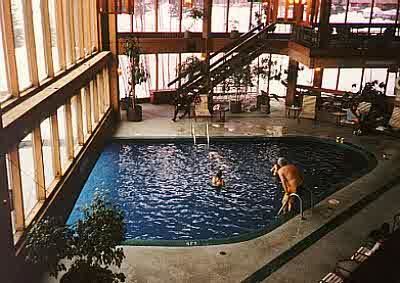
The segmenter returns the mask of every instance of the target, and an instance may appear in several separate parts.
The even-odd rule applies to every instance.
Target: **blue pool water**
[[[282,191],[279,180],[271,175],[272,160],[284,156],[301,168],[305,175],[305,187],[313,191],[316,199],[321,199],[331,193],[339,184],[349,183],[366,171],[370,160],[364,153],[349,146],[339,145],[312,138],[284,138],[278,139],[251,141],[215,141],[208,149],[206,145],[195,145],[188,143],[161,143],[157,144],[113,143],[105,147],[93,169],[77,201],[68,221],[73,224],[81,215],[81,207],[90,203],[96,191],[117,205],[124,211],[127,230],[126,240],[199,240],[224,239],[264,229],[274,222],[281,203]],[[219,191],[209,185],[210,179],[219,168],[223,169],[226,187]]]

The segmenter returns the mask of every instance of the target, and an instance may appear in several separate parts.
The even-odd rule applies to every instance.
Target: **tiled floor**
[[[312,211],[306,211],[306,220],[303,221],[296,217],[266,235],[244,242],[224,245],[193,247],[168,247],[128,246],[124,247],[126,258],[123,263],[122,271],[128,276],[128,282],[240,282],[248,278],[253,278],[250,282],[255,282],[254,273],[264,268],[268,264],[281,257],[283,253],[302,243],[304,238],[315,234],[317,230],[344,214],[348,213],[349,209],[361,200],[375,192],[396,178],[400,168],[400,157],[399,142],[391,138],[376,136],[357,137],[352,135],[352,128],[336,127],[332,118],[332,123],[306,120],[299,121],[285,118],[283,105],[274,103],[271,115],[256,113],[244,113],[240,115],[228,115],[225,123],[204,120],[184,119],[175,123],[171,121],[173,110],[171,106],[150,105],[143,105],[144,121],[135,123],[122,120],[113,137],[123,139],[182,137],[190,138],[193,128],[197,136],[205,136],[208,123],[211,140],[216,136],[264,136],[279,135],[279,131],[284,128],[283,135],[308,135],[332,139],[336,139],[337,136],[344,137],[345,141],[362,146],[374,153],[378,160],[378,165],[373,171],[319,203]],[[385,193],[351,218],[327,234],[313,245],[309,247],[282,266],[265,279],[265,282],[315,282],[325,274],[330,271],[338,259],[348,256],[357,248],[361,238],[370,230],[391,217],[397,208],[395,200],[400,198],[400,190],[393,189]],[[327,202],[331,197],[339,201],[339,205],[333,207]],[[385,161],[382,157],[383,153],[390,155],[390,159]],[[225,255],[220,254],[224,251]]]

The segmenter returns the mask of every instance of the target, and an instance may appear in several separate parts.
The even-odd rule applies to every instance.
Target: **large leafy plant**
[[[110,283],[125,282],[125,274],[111,271],[109,268],[112,264],[120,268],[124,255],[122,248],[117,247],[124,238],[125,227],[123,220],[123,213],[114,206],[99,197],[95,197],[91,205],[83,209],[83,218],[79,220],[76,224],[70,226],[63,224],[55,218],[48,218],[36,223],[28,234],[26,244],[26,261],[30,263],[37,264],[41,266],[49,272],[50,276],[57,278],[61,271],[67,271],[61,278],[61,283],[78,283],[82,282],[105,283]],[[66,260],[70,261],[66,266],[65,262]]]
[[[244,66],[238,67],[230,76],[228,79],[228,83],[227,87],[229,90],[230,86],[236,90],[236,94],[235,98],[237,102],[239,99],[239,92],[241,88],[246,87],[253,87],[253,74],[250,65],[246,65]]]
[[[137,103],[136,98],[135,86],[146,82],[149,77],[149,75],[143,63],[140,59],[140,55],[143,53],[136,38],[132,38],[127,40],[125,44],[125,54],[128,58],[128,72],[129,96],[131,99],[131,107],[135,107],[136,103]]]
[[[188,15],[186,16],[192,19],[190,26],[189,25],[188,30],[190,30],[193,26],[196,21],[202,19],[204,15],[203,11],[199,8],[194,7],[185,10],[185,14]]]
[[[187,57],[180,65],[179,63],[177,67],[177,71],[179,74],[188,75],[190,79],[194,74],[194,71],[202,62],[198,57],[194,56],[189,56],[191,57]]]

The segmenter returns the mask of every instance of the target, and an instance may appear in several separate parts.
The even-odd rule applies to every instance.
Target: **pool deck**
[[[180,137],[190,138],[193,127],[196,135],[205,136],[207,122],[211,139],[216,136],[277,136],[283,128],[283,135],[304,135],[331,139],[335,140],[337,136],[343,137],[344,141],[363,147],[375,155],[378,161],[376,168],[366,175],[321,201],[313,209],[305,212],[305,220],[301,220],[299,216],[293,218],[270,233],[251,240],[239,243],[210,246],[176,247],[124,246],[126,258],[122,265],[122,270],[127,276],[127,282],[288,282],[316,282],[335,267],[337,260],[347,258],[361,245],[369,231],[379,226],[384,221],[391,221],[394,214],[400,212],[398,201],[400,197],[398,182],[400,163],[400,143],[396,139],[384,136],[353,136],[351,128],[337,127],[332,123],[318,122],[302,119],[300,123],[293,119],[285,119],[282,105],[274,104],[271,115],[257,113],[244,113],[240,115],[227,115],[225,123],[209,122],[203,119],[184,119],[175,123],[171,121],[172,107],[168,106],[144,105],[144,120],[138,123],[122,121],[115,132],[114,138],[125,139]],[[336,199],[340,203],[333,205],[328,203],[328,199]],[[383,153],[388,155],[389,159],[383,159]]]

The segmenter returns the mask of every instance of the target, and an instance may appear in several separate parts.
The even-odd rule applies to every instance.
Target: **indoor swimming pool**
[[[118,141],[109,144],[105,147],[86,182],[71,214],[68,222],[73,224],[81,215],[80,207],[89,204],[95,193],[102,195],[108,200],[120,207],[125,212],[126,232],[126,244],[152,244],[188,245],[211,244],[238,241],[268,232],[289,217],[276,217],[281,204],[282,188],[279,180],[270,173],[273,160],[283,156],[301,168],[305,176],[305,189],[312,191],[314,201],[318,201],[355,180],[373,168],[376,161],[370,154],[359,148],[322,139],[307,137],[286,137],[267,139],[245,138],[213,140],[210,146],[203,144],[194,145],[190,140]],[[210,185],[210,179],[221,168],[226,185],[220,191]],[[310,204],[310,193],[302,192],[302,196],[306,205]]]

